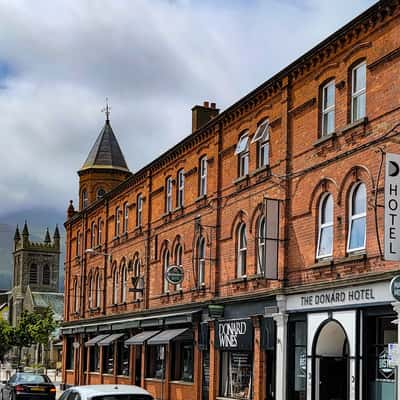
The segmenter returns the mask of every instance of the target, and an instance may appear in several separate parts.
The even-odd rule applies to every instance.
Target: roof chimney
[[[204,101],[203,105],[195,105],[192,109],[192,133],[196,131],[209,122],[212,118],[216,117],[219,113],[219,109],[216,108],[216,103],[212,103],[210,105],[209,101]]]

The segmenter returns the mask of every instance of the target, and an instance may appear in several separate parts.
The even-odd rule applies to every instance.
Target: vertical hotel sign
[[[384,217],[385,228],[384,233],[384,256],[385,260],[396,261],[400,261],[400,155],[396,154],[388,153],[386,154],[385,175],[385,194]]]

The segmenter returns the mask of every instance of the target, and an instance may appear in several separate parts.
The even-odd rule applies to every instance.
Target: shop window
[[[237,233],[237,278],[244,277],[246,274],[247,251],[246,225],[243,222],[239,227]]]
[[[207,193],[207,156],[203,156],[200,160],[199,171],[199,196],[205,196]]]
[[[322,96],[321,111],[321,135],[322,137],[331,135],[335,130],[335,82],[336,81],[332,80],[322,87],[321,91]]]
[[[170,177],[168,177],[166,181],[166,189],[165,208],[165,212],[168,213],[172,211],[172,178]]]
[[[105,346],[102,346],[103,362],[102,367],[103,365],[103,373],[108,374],[113,374],[114,372],[114,346],[113,344]]]
[[[349,216],[348,247],[347,248],[348,252],[356,251],[365,249],[366,233],[366,188],[363,183],[359,183],[354,185],[350,193]]]
[[[257,168],[262,168],[269,165],[269,139],[270,141],[269,133],[270,129],[268,120],[264,120],[258,127],[252,140],[252,143],[257,143]]]
[[[238,176],[241,177],[248,175],[249,169],[249,140],[248,133],[247,131],[241,135],[236,146],[235,155],[239,156],[238,157]]]
[[[66,355],[65,353],[66,359],[66,369],[69,370],[73,370],[74,368],[74,350],[73,346],[74,338],[73,336],[67,336],[66,347]]]
[[[91,346],[90,349],[90,357],[89,368],[90,372],[99,372],[100,370],[100,349],[97,345],[95,346]]]
[[[379,316],[377,317],[370,317],[366,319],[365,339],[366,339],[367,364],[364,370],[366,374],[365,387],[365,391],[368,400],[396,400],[396,368],[389,363],[388,343],[398,343],[397,325],[392,323],[394,316]]]
[[[206,252],[206,245],[205,238],[203,237],[199,237],[197,245],[197,266],[198,282],[198,286],[202,288],[205,284],[205,274]]]
[[[178,342],[173,343],[172,350],[172,360],[175,360],[172,364],[172,379],[190,382],[193,382],[194,354],[194,347],[193,343],[187,343],[178,341]]]
[[[50,283],[50,268],[48,264],[44,265],[42,273],[42,281],[43,285],[49,285]]]
[[[306,398],[307,359],[307,325],[306,321],[293,321],[289,323],[289,345],[293,350],[289,355],[289,398],[296,400],[305,400]]]
[[[138,194],[137,198],[136,211],[136,226],[138,227],[142,226],[142,221],[143,203],[143,198],[141,194]]]
[[[147,365],[146,377],[149,378],[163,379],[164,375],[163,370],[164,372],[164,365],[165,349],[163,345],[156,345],[154,346],[148,346],[146,354],[147,358],[146,366]]]
[[[317,254],[317,258],[322,258],[331,256],[333,251],[333,199],[332,195],[328,193],[321,198],[319,210],[319,222],[318,235]]]
[[[177,190],[177,208],[180,208],[184,206],[184,170],[182,169],[178,171],[177,178],[178,185]]]
[[[129,367],[130,351],[130,347],[124,344],[125,340],[127,340],[127,337],[123,337],[123,338],[118,340],[117,345],[117,375],[129,376]]]
[[[356,66],[352,69],[351,78],[351,122],[357,121],[365,117],[366,113],[366,63],[362,62]]]
[[[221,351],[221,377],[220,396],[227,398],[240,399],[247,400],[252,398],[252,353],[243,351]]]

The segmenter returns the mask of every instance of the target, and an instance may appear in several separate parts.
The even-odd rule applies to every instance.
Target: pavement
[[[49,377],[56,387],[57,392],[56,393],[56,399],[57,399],[61,396],[62,392],[60,389],[61,377],[61,373],[57,374],[56,370],[52,369],[48,369],[47,372],[48,377]],[[0,368],[0,391],[3,384],[1,383],[9,378],[9,377],[15,373],[15,370],[7,368],[4,368],[2,365]]]

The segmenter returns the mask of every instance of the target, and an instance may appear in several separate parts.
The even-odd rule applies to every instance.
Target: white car
[[[58,400],[153,400],[153,398],[149,392],[137,386],[129,385],[123,385],[116,384],[112,385],[96,385],[78,386],[67,389]]]

